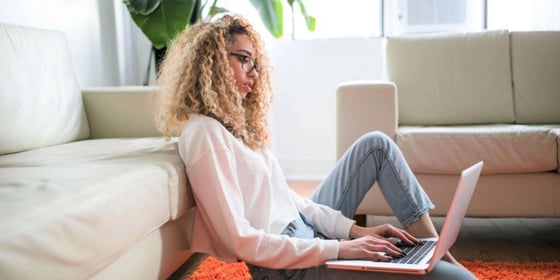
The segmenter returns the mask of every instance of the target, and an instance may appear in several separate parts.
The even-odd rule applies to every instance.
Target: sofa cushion
[[[509,49],[509,35],[507,31],[488,31],[478,33],[435,35],[426,35],[410,37],[388,37],[386,46],[388,78],[397,84],[399,105],[399,125],[442,125],[467,124],[513,123],[513,107],[512,86]]]
[[[4,24],[0,24],[0,130],[3,134],[0,138],[0,154],[11,153],[68,142],[89,137],[89,131],[80,91],[66,40],[63,34],[59,32],[28,28]]]
[[[0,278],[11,279],[35,278],[39,275],[55,275],[62,279],[81,279],[116,259],[144,237],[174,217],[181,216],[193,204],[186,192],[184,166],[178,154],[175,141],[167,142],[160,138],[145,138],[141,139],[107,139],[82,141],[13,154],[0,156],[0,267]]]
[[[517,123],[531,124],[540,123],[556,124],[560,123],[560,31],[547,31],[539,32],[533,31],[531,32],[511,32],[511,39],[512,71],[513,76],[515,111],[515,119]]]
[[[557,137],[550,132],[550,128],[519,125],[482,125],[476,126],[422,127],[400,127],[397,133],[396,141],[414,172],[419,173],[442,174],[457,174],[466,167],[480,160],[485,160],[483,174],[496,174],[555,171],[558,167],[558,150]]]

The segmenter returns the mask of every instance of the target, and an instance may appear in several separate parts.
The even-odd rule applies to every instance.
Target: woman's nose
[[[258,73],[255,68],[252,68],[251,71],[248,72],[247,75],[252,78],[254,78],[258,77]]]

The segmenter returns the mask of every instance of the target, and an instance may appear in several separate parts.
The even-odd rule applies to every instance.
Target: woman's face
[[[245,98],[247,94],[251,92],[254,82],[258,75],[258,66],[254,59],[255,51],[251,42],[248,36],[243,34],[234,35],[232,44],[228,47],[228,58],[230,66],[234,72],[234,76],[239,93],[241,98]]]

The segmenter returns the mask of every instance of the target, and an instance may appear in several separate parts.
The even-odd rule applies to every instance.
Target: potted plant
[[[205,0],[203,4],[201,0],[123,0],[124,4],[126,5],[133,20],[151,42],[156,56],[156,72],[164,55],[168,43],[170,43],[178,33],[196,22],[210,18],[215,15],[220,13],[229,12],[227,9],[217,6],[218,0],[212,0],[212,4]],[[267,29],[274,37],[278,38],[283,36],[283,5],[281,0],[249,0],[258,12],[260,17]],[[295,1],[299,6],[302,14],[305,19],[307,28],[312,31],[315,29],[315,18],[308,15],[302,0],[286,0],[293,12]],[[204,11],[208,11],[206,15],[202,15]],[[208,9],[206,5],[210,5]]]

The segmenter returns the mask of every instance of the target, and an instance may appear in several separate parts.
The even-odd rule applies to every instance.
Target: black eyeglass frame
[[[247,55],[233,52],[230,52],[227,54],[237,57],[241,63],[241,68],[247,73],[249,73],[254,70],[258,73],[260,73],[261,69],[260,65],[258,64],[256,60],[251,57]],[[248,68],[247,70],[245,66],[246,64],[250,66],[249,70]]]

